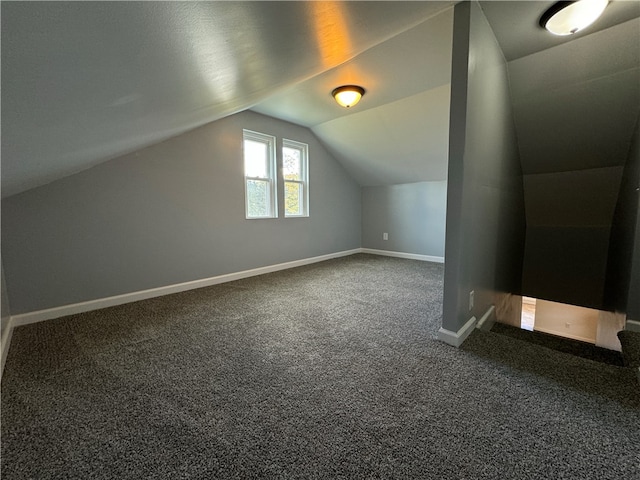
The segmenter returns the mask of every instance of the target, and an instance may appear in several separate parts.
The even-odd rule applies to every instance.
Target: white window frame
[[[245,219],[265,219],[278,217],[277,208],[277,199],[276,138],[270,135],[243,129],[243,155],[242,157],[243,163],[245,191]],[[244,143],[248,140],[266,144],[267,148],[267,178],[257,177],[251,177],[247,175],[245,163]],[[255,181],[266,181],[268,185],[267,191],[268,199],[268,214],[263,216],[251,216],[249,213],[248,182],[252,180]]]
[[[283,175],[284,185],[283,189],[286,196],[286,183],[298,183],[302,188],[302,196],[301,200],[303,204],[301,213],[293,215],[287,214],[286,205],[286,197],[283,209],[284,207],[285,218],[296,218],[309,217],[309,149],[308,144],[287,139],[283,139],[282,146],[282,160],[284,164],[284,148],[288,148],[295,149],[300,151],[301,171],[301,180],[290,180],[284,179],[284,165],[283,167]]]

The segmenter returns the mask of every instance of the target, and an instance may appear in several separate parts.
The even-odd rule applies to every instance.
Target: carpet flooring
[[[495,323],[492,328],[492,332],[497,333],[528,342],[534,343],[551,349],[596,361],[618,366],[624,366],[622,353],[604,348],[585,342],[536,331],[531,331],[500,323]]]
[[[585,359],[494,333],[475,331],[459,350],[436,340],[442,309],[443,265],[361,254],[304,267],[16,328],[2,381],[1,467],[2,479],[482,479],[640,479],[640,391],[632,370]]]

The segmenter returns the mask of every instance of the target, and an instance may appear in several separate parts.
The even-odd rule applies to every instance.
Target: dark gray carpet
[[[640,367],[640,332],[634,331],[619,331],[617,335],[622,347],[623,362],[625,366],[636,368]]]
[[[525,479],[640,479],[640,393],[632,370],[583,359],[495,334],[475,331],[460,351],[435,340],[441,319],[442,265],[366,255],[357,255],[301,268],[18,328],[14,334],[2,383],[2,475],[3,479],[328,478]]]
[[[536,331],[529,331],[509,325],[499,323],[495,323],[491,329],[492,332],[497,333],[528,342],[544,346],[551,349],[592,360],[618,366],[624,366],[622,353],[604,348],[585,342]]]

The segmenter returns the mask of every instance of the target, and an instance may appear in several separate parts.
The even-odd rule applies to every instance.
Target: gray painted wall
[[[577,167],[568,169],[566,164],[557,163],[553,172],[548,164],[541,172],[532,172],[532,166],[525,167],[524,182],[527,228],[523,272],[523,293],[529,296],[564,303],[600,309],[612,309],[612,292],[607,290],[608,264],[616,263],[616,258],[609,258],[610,254],[626,256],[626,261],[619,257],[620,267],[627,272],[614,275],[628,277],[629,253],[630,244],[622,238],[628,235],[619,231],[614,232],[614,213],[619,206],[619,195],[624,167],[624,159],[620,165],[608,165],[592,168]],[[567,98],[563,100],[569,110],[575,107],[571,104],[583,101]],[[574,166],[580,161],[580,152],[568,156]],[[628,152],[630,138],[617,148]],[[603,152],[598,152],[593,155],[601,164],[606,161],[597,156]],[[614,289],[621,287],[626,291],[625,281]],[[538,141],[544,144],[544,136],[539,136]],[[620,217],[623,225],[629,221]],[[616,158],[607,156],[608,162]],[[636,218],[634,210],[630,218]],[[628,217],[626,213],[619,211],[621,215]],[[545,164],[542,154],[540,163]],[[627,253],[619,251],[622,246]]]
[[[443,318],[443,328],[456,333],[474,314],[478,319],[494,301],[495,294],[501,292],[520,293],[525,228],[523,186],[510,98],[506,63],[491,29],[477,3],[462,2],[456,5],[454,23],[448,184]],[[469,312],[469,293],[475,290],[475,308]]]
[[[4,264],[1,265],[0,274],[1,281],[0,284],[1,288],[0,307],[1,312],[0,323],[0,336],[4,335],[5,329],[8,325],[10,317],[10,309],[4,272]]]
[[[635,237],[631,271],[630,283],[628,296],[627,309],[627,318],[636,321],[640,321],[640,205],[637,211]]]
[[[368,248],[416,254],[440,257],[444,257],[445,226],[446,220],[446,181],[438,182],[422,182],[388,186],[362,187],[362,247]],[[388,233],[388,241],[383,240],[383,232]]]
[[[523,294],[537,298],[598,309],[603,309],[604,290],[610,231],[610,226],[528,226],[527,230],[523,277]]]
[[[47,185],[2,200],[2,250],[12,315],[188,281],[357,248],[361,246],[361,189],[325,150],[308,129],[251,112],[243,112]],[[308,143],[310,151],[310,218],[260,220],[245,220],[242,145],[242,128],[277,136],[279,149],[283,137]],[[282,198],[278,212],[283,212]]]
[[[532,297],[599,309],[605,308],[605,281],[609,251],[610,232],[623,171],[623,167],[605,167],[592,169],[524,175],[525,200],[527,224],[523,273],[523,293]]]
[[[627,313],[627,317],[636,321],[640,321],[640,181],[640,117],[637,123],[628,158],[624,171],[620,191],[611,229],[609,253],[607,268],[606,299],[607,308]]]

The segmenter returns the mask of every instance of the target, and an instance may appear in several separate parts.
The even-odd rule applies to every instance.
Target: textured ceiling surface
[[[368,50],[348,62],[274,95],[252,109],[258,112],[308,126],[343,165],[360,185],[367,186],[447,180],[448,140],[453,8],[444,12],[397,36]],[[363,86],[367,91],[359,104],[351,109],[344,109],[336,104],[330,93],[336,86],[353,83]]]
[[[248,108],[309,127],[363,186],[446,179],[451,59],[452,2],[233,2],[2,2],[2,196],[18,193]],[[539,174],[621,165],[638,111],[638,73],[639,31],[640,2],[613,1],[598,23],[573,37],[552,37],[536,24],[540,15],[553,1],[482,2],[482,7],[508,61],[513,102],[524,173]],[[337,107],[329,93],[336,85],[354,82],[368,89],[360,105],[348,110]]]
[[[450,84],[444,85],[379,107],[368,109],[315,126],[313,131],[359,183],[366,186],[401,184],[422,181],[441,181],[447,179]]]
[[[552,35],[538,25],[540,17],[556,0],[546,1],[501,1],[489,0],[480,2],[482,8],[504,53],[505,59],[509,61],[559,45],[571,42],[583,37],[640,16],[640,1],[634,0],[611,0],[602,15],[595,23],[574,35],[561,37]]]
[[[617,199],[623,167],[628,157],[632,138],[640,112],[640,19],[636,18],[509,62],[512,101],[524,180],[527,226],[568,226],[597,227],[610,225]]]
[[[450,6],[454,2],[233,2],[2,2],[2,195],[6,196],[40,185],[255,105],[272,94],[334,68],[366,50],[418,24]]]
[[[253,110],[310,127],[369,108],[374,108],[450,83],[452,42],[453,8],[442,13],[368,50],[348,61],[319,75],[281,91],[255,106]],[[360,104],[352,109],[339,108],[329,93],[337,86],[354,83],[363,86],[367,91]]]
[[[522,58],[509,63],[512,97],[522,164],[524,173],[543,173],[601,167],[624,164],[635,124],[640,110],[640,19],[635,19],[616,26]]]

